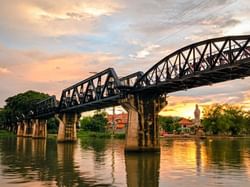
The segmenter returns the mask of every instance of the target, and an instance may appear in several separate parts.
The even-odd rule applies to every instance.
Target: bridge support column
[[[78,113],[65,113],[55,117],[59,120],[59,127],[57,139],[58,142],[73,142],[77,140],[76,130],[76,126],[79,121],[79,117]]]
[[[154,94],[145,96],[137,95],[129,95],[126,99],[122,101],[122,105],[128,112],[129,117],[128,122],[126,137],[125,152],[142,152],[146,151],[155,152],[160,151],[159,134],[158,118],[158,114],[163,107],[167,104],[165,96],[153,95]]]
[[[24,128],[23,137],[31,137],[32,135],[32,128],[29,122],[24,120],[23,119]]]
[[[33,119],[35,120],[31,120],[33,130],[32,134],[32,138],[46,138],[47,136],[47,120],[43,119]]]
[[[17,136],[21,137],[22,136],[24,135],[24,124],[21,122],[17,122]]]

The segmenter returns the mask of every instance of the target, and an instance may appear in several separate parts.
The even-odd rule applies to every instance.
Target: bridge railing
[[[198,74],[203,71],[212,70],[218,67],[230,65],[239,61],[250,57],[250,36],[237,36],[227,37],[212,39],[196,43],[183,48],[167,56],[160,61],[151,68],[136,82],[135,87],[140,88],[146,87],[150,85],[154,85],[159,84],[162,82],[184,78],[190,75]]]

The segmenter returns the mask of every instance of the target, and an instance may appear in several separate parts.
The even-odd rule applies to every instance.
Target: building
[[[182,127],[183,128],[189,128],[193,126],[194,125],[193,121],[185,118],[181,118],[183,119],[179,119],[181,120],[178,122]]]
[[[127,126],[128,120],[128,114],[126,113],[122,113],[118,114],[110,114],[107,116],[108,122],[108,123],[112,129],[113,119],[115,123],[115,129],[123,129]]]

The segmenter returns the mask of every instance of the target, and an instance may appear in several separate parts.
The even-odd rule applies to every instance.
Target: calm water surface
[[[0,138],[0,186],[3,187],[49,186],[53,187],[58,186],[65,186],[69,187],[80,186],[116,186],[147,187],[162,186],[175,187],[190,186],[194,187],[199,186],[225,186],[250,187],[250,139],[218,140],[161,140],[161,153],[155,154],[124,154],[124,141],[120,140],[88,139],[79,139],[76,144],[57,144],[54,139],[42,140],[34,140],[27,138]]]

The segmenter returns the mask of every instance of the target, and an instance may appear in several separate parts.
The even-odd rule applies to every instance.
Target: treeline
[[[105,132],[106,131],[108,126],[107,113],[103,112],[96,111],[92,117],[89,116],[85,117],[83,117],[80,121],[80,128],[85,131],[101,132]]]
[[[204,108],[203,113],[203,118],[202,123],[207,134],[220,135],[243,135],[250,134],[250,111],[246,111],[241,107],[235,105],[221,104],[212,104],[214,105],[207,106]]]
[[[246,111],[241,107],[235,105],[221,104],[213,104],[204,108],[203,113],[203,118],[201,122],[203,124],[204,130],[206,134],[215,135],[243,135],[250,134],[250,111]],[[0,127],[11,130],[11,131],[15,131],[17,118],[19,116],[27,116],[30,111],[34,111],[36,107],[36,103],[49,97],[50,95],[34,91],[27,91],[27,92],[18,94],[12,97],[6,98],[6,104],[3,109],[0,110]],[[102,112],[98,111],[91,117],[83,117],[80,122],[81,129],[85,131],[104,132],[108,129],[107,113]],[[181,131],[181,126],[179,122],[181,118],[179,117],[167,117],[159,116],[159,123],[161,128],[170,133],[177,132],[177,133]],[[58,121],[54,118],[49,118],[48,121],[48,131],[51,133],[56,133],[58,128]]]
[[[16,131],[16,123],[19,119],[17,118],[21,118],[27,116],[30,112],[31,111],[35,111],[36,107],[36,105],[38,102],[48,98],[49,96],[50,95],[34,91],[26,91],[28,92],[18,94],[14,96],[10,97],[5,100],[6,104],[3,109],[0,110],[0,128],[8,129],[11,131]],[[101,132],[105,132],[107,128],[108,122],[107,118],[107,114],[103,112],[98,111],[91,117],[83,117],[80,121],[80,125],[82,130],[88,131]],[[48,119],[47,125],[49,134],[50,133],[57,133],[58,129],[59,122],[53,117]]]
[[[203,125],[205,133],[208,135],[233,135],[231,136],[240,135],[250,135],[250,111],[245,111],[242,107],[234,105],[224,104],[213,104],[208,106],[204,107],[203,112],[203,117],[200,123]],[[181,117],[161,116],[159,118],[159,123],[162,129],[169,133],[174,133],[172,132],[180,133],[181,129],[181,125],[179,123]],[[194,131],[196,127],[191,127],[190,132]]]
[[[0,112],[0,117],[1,125],[4,126],[9,126],[7,127],[11,130],[14,130],[11,128],[14,128],[14,123],[18,120],[17,117],[27,116],[28,115],[30,111],[34,111],[36,107],[36,103],[49,97],[49,95],[47,94],[42,93],[34,91],[26,91],[28,92],[18,94],[14,96],[10,97],[5,100],[6,104],[2,110]]]
[[[175,133],[173,132],[180,133],[181,131],[181,125],[179,123],[179,119],[180,121],[181,117],[163,116],[159,116],[159,119],[158,119],[160,127],[165,131],[169,133]]]
[[[5,100],[6,104],[2,110],[0,110],[0,127],[12,131],[16,131],[16,121],[20,118],[27,116],[31,111],[35,111],[36,107],[36,105],[38,102],[48,98],[49,96],[50,95],[30,90],[26,92],[17,94],[17,95],[10,97]],[[53,118],[52,118],[48,120],[48,130],[56,131],[57,130],[58,122]]]

